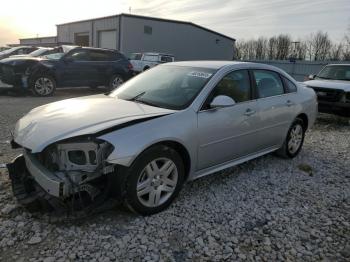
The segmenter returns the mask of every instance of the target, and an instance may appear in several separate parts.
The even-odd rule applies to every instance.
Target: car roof
[[[113,49],[100,48],[90,47],[82,47],[78,46],[75,48],[80,48],[88,50],[92,50],[103,51],[118,52],[117,50]]]
[[[206,68],[210,69],[219,70],[225,67],[229,67],[233,69],[238,68],[236,69],[243,68],[247,69],[251,68],[265,70],[271,70],[279,73],[286,77],[290,80],[294,82],[295,82],[295,80],[283,70],[277,67],[270,65],[262,63],[247,62],[235,61],[215,61],[210,60],[206,61],[191,61],[173,62],[164,64],[161,66],[166,66],[171,65],[189,67]]]
[[[234,65],[238,65],[243,64],[247,65],[248,64],[256,64],[254,63],[243,62],[231,61],[219,61],[205,60],[203,61],[183,61],[177,62],[167,63],[167,65],[172,64],[170,65],[182,66],[195,67],[204,68],[215,69],[219,69],[225,66]]]
[[[339,63],[341,64],[329,64],[326,66],[350,66],[350,64],[346,63],[346,64]]]

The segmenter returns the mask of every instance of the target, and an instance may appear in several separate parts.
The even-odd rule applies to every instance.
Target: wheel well
[[[184,164],[185,172],[185,180],[187,179],[190,172],[191,165],[191,161],[190,156],[186,148],[181,144],[177,142],[173,141],[163,141],[156,144],[159,145],[164,145],[173,149],[177,152],[182,159]]]
[[[151,67],[147,65],[142,69],[145,70],[146,70],[150,68]]]
[[[302,113],[297,116],[297,118],[299,118],[303,121],[305,129],[305,131],[308,127],[308,118],[306,114]]]

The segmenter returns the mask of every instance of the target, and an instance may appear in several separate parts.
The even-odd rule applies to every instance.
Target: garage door
[[[75,45],[82,46],[89,46],[89,33],[76,33],[75,36]]]
[[[100,31],[99,34],[99,47],[101,48],[116,49],[117,47],[117,34],[115,30],[113,31]]]

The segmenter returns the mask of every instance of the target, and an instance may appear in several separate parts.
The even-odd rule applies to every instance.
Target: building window
[[[150,26],[144,26],[144,33],[147,34],[151,35],[152,33],[152,27]]]

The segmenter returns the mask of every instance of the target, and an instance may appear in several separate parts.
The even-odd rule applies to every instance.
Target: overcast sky
[[[327,31],[333,40],[340,42],[350,24],[350,0],[224,0],[112,0],[31,0],[13,0],[9,1],[2,1],[0,5],[0,46],[10,43],[18,43],[18,38],[56,35],[56,24],[78,20],[129,12],[131,6],[131,13],[135,14],[190,21],[209,28],[237,39],[247,39],[260,36],[270,36],[282,33],[290,34],[293,38],[304,37],[319,30]]]

